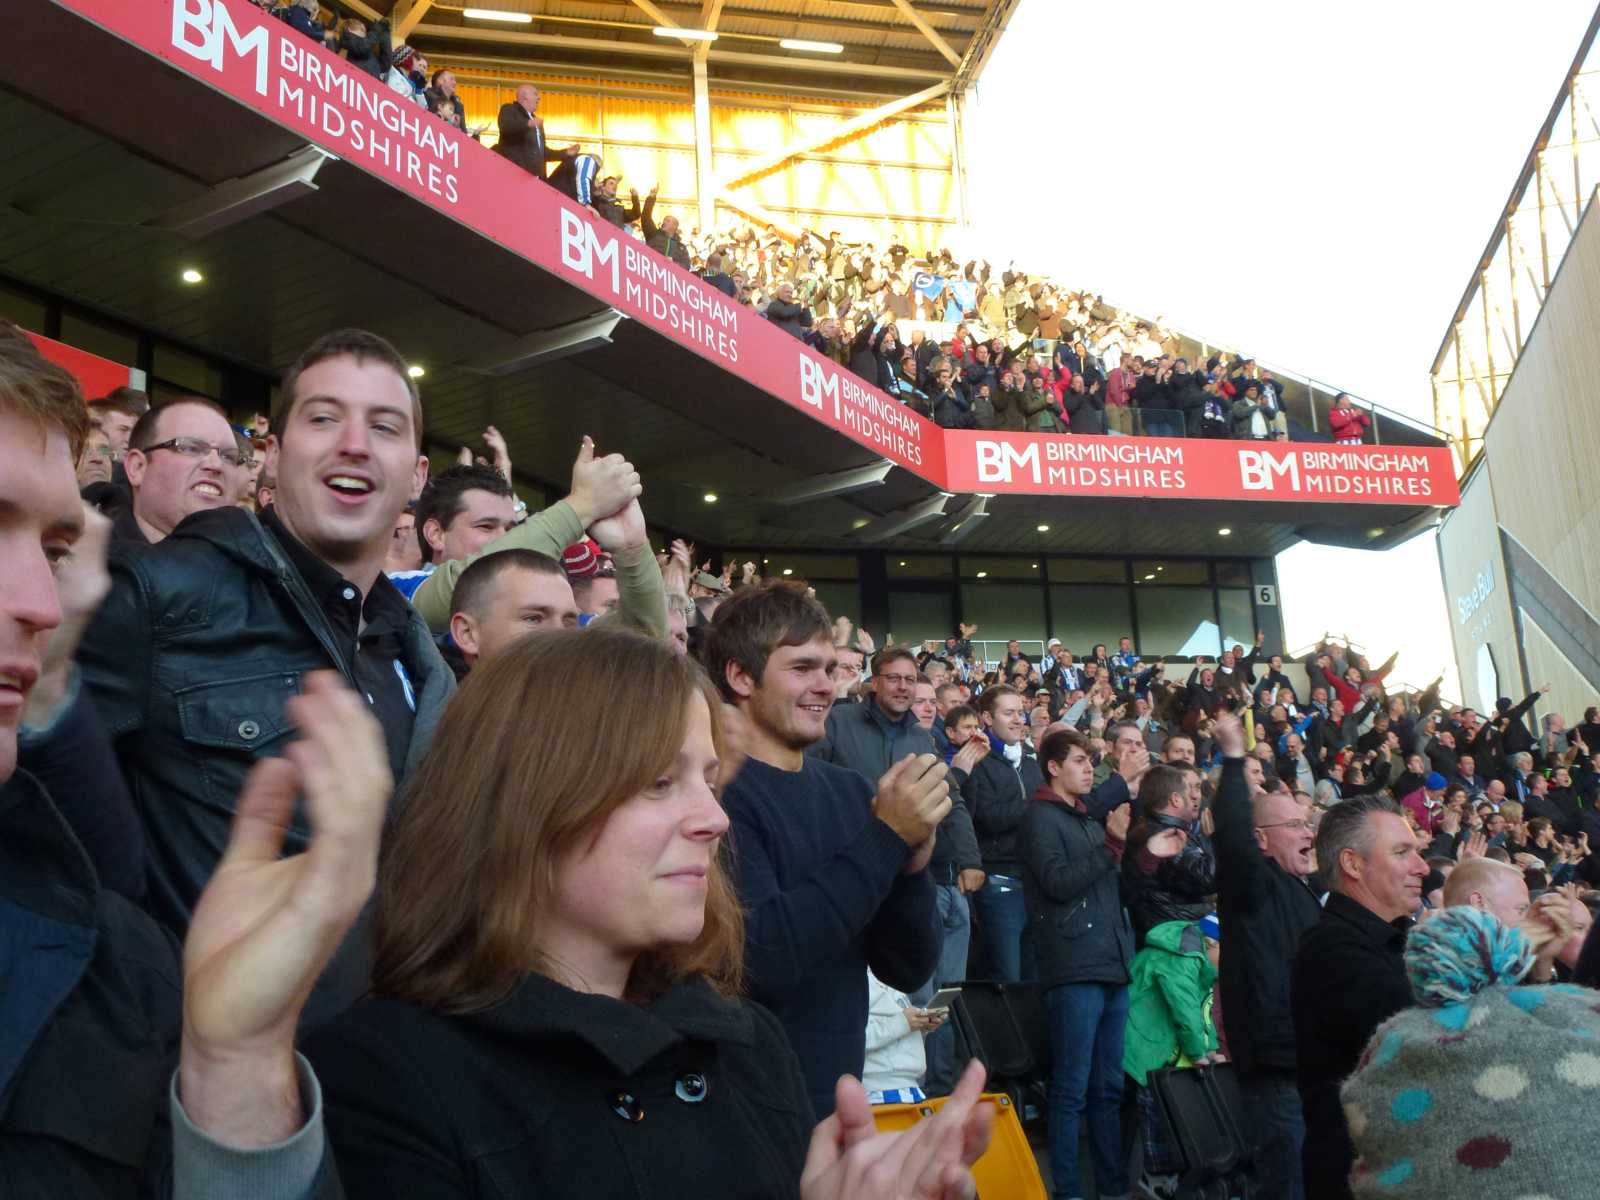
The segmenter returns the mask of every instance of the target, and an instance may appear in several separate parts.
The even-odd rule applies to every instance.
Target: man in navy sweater
[[[826,612],[800,584],[773,581],[741,590],[719,608],[706,638],[704,659],[725,698],[742,715],[747,763],[725,790],[735,882],[746,917],[746,967],[751,998],[769,1007],[781,1021],[799,1058],[818,1119],[832,1113],[837,1080],[863,1071],[868,1000],[866,970],[897,990],[912,992],[934,974],[942,939],[934,886],[927,870],[939,825],[951,808],[946,766],[931,754],[902,757],[874,785],[857,772],[805,756],[805,749],[823,738],[834,695],[832,625]]]

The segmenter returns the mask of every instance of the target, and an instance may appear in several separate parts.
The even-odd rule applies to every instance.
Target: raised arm
[[[666,592],[660,568],[649,545],[645,521],[637,499],[629,501],[620,512],[592,523],[590,533],[602,548],[610,552],[616,565],[619,599],[616,610],[596,618],[592,624],[599,626],[625,625],[633,631],[657,638],[668,638]]]
[[[466,559],[441,563],[413,594],[412,604],[436,633],[448,628],[453,590],[462,570],[483,555],[514,548],[534,550],[560,561],[565,548],[580,539],[591,524],[610,514],[615,514],[642,492],[637,472],[621,454],[597,455],[593,441],[585,435],[573,472],[570,495],[489,543],[479,554]],[[665,628],[664,611],[660,623]]]
[[[1225,716],[1216,720],[1214,735],[1224,759],[1221,777],[1213,806],[1214,820],[1213,846],[1217,857],[1217,880],[1219,890],[1230,902],[1253,908],[1263,887],[1266,862],[1255,838],[1253,804],[1244,772],[1243,731],[1236,718]]]

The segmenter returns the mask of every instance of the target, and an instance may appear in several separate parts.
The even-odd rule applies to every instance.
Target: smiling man
[[[825,738],[807,749],[807,755],[853,769],[870,781],[879,779],[907,754],[944,758],[930,730],[936,713],[933,685],[920,680],[915,656],[907,646],[887,646],[873,658],[872,694],[862,704],[836,704],[827,717]],[[913,1004],[926,1005],[940,985],[966,979],[971,924],[968,895],[983,884],[982,861],[970,813],[958,789],[984,753],[981,743],[951,761],[951,809],[940,825],[928,870],[935,884],[942,934],[938,968],[911,996]],[[926,1094],[947,1095],[957,1081],[953,1027],[932,1032],[926,1042]]]
[[[423,565],[391,576],[392,581],[408,600],[441,563],[471,559],[514,526],[517,499],[507,478],[496,468],[483,463],[450,467],[426,483],[415,506],[415,538]]]
[[[867,970],[896,990],[911,993],[933,977],[943,941],[934,884],[928,870],[940,823],[952,809],[946,766],[930,754],[910,755],[905,740],[887,742],[882,776],[873,778],[805,753],[828,732],[834,698],[832,621],[801,584],[774,580],[743,588],[719,607],[706,639],[704,660],[725,699],[743,716],[748,761],[722,794],[730,822],[735,884],[746,915],[746,969],[750,996],[777,1015],[796,1051],[818,1118],[833,1112],[835,1083],[843,1073],[861,1076],[868,1006]],[[907,733],[916,728],[907,711],[912,687],[893,682],[906,693],[897,718]],[[900,674],[907,666],[898,658],[879,670]]]
[[[1339,1085],[1355,1071],[1362,1052],[1381,1022],[1415,1002],[1402,957],[1428,869],[1418,850],[1418,843],[1398,804],[1385,796],[1363,796],[1342,801],[1323,815],[1317,835],[1317,859],[1332,889],[1319,923],[1300,940],[1291,978],[1291,998],[1298,1051],[1298,1081],[1306,1125],[1303,1165],[1307,1197],[1341,1198],[1351,1196],[1348,1176],[1355,1157],[1339,1096]]]
[[[254,761],[281,755],[293,732],[285,710],[309,672],[333,668],[363,699],[382,727],[393,776],[401,780],[425,750],[455,682],[424,624],[382,573],[397,518],[425,481],[420,402],[403,360],[386,340],[350,329],[324,336],[285,373],[268,443],[269,469],[277,480],[276,502],[259,517],[230,504],[190,515],[155,546],[122,543],[113,548],[111,593],[84,638],[79,656],[85,684],[115,747],[146,831],[150,862],[148,907],[180,937],[228,839],[235,801]],[[211,450],[224,432],[176,423],[179,416],[215,417],[208,408],[186,404],[163,414],[143,453],[151,469],[186,469],[190,486],[217,473],[217,455],[193,456],[157,448],[173,437],[204,437]],[[307,1012],[313,1019],[344,1008],[366,987],[365,955],[354,937],[324,976]],[[305,815],[298,811],[286,834],[286,853],[302,852],[311,837]]]
[[[134,425],[124,463],[133,499],[131,509],[121,510],[113,520],[112,537],[117,540],[154,544],[163,540],[191,513],[235,504],[243,473],[237,441],[221,407],[201,398],[182,398],[148,410]]]

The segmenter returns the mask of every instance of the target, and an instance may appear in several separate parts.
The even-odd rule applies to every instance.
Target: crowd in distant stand
[[[748,225],[725,231],[684,231],[676,214],[657,215],[658,191],[629,189],[623,203],[620,176],[607,173],[601,155],[576,145],[555,149],[546,140],[538,87],[529,82],[498,110],[496,151],[583,205],[597,218],[633,231],[652,248],[884,391],[944,427],[1064,433],[1285,440],[1291,436],[1356,444],[1369,440],[1373,416],[1342,392],[1335,397],[1322,434],[1291,424],[1281,381],[1247,355],[1215,353],[1191,363],[1172,332],[1107,305],[1100,297],[1070,290],[1010,268],[997,276],[988,262],[957,263],[947,251],[919,257],[899,243],[883,249],[808,232],[791,241]],[[902,338],[898,321],[955,329],[941,340],[919,326]]]

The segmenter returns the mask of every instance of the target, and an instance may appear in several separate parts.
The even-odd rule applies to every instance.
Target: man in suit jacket
[[[498,116],[499,138],[493,150],[542,180],[546,179],[545,163],[558,162],[577,153],[578,147],[574,146],[552,151],[546,144],[542,118],[536,116],[541,92],[532,84],[522,84],[516,90],[516,99],[502,106]]]

